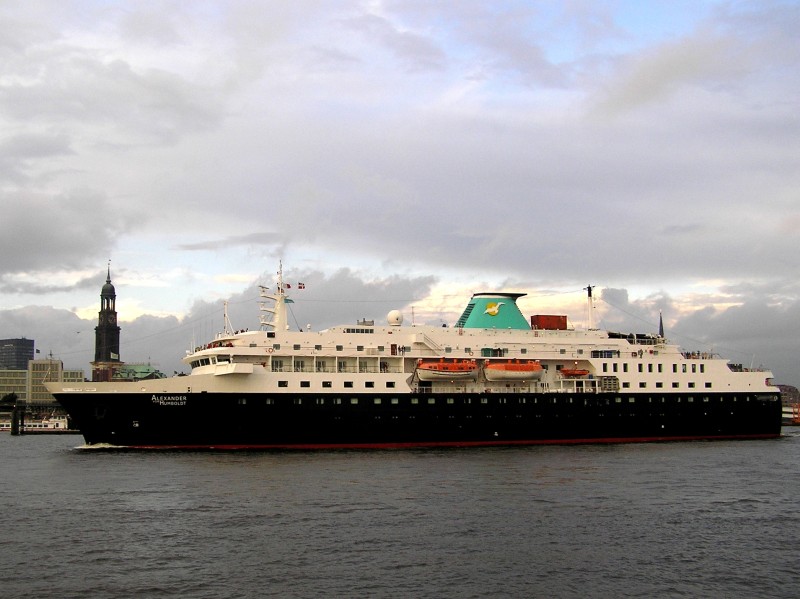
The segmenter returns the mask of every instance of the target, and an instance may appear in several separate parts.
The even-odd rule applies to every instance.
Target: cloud
[[[413,2],[269,3],[234,0],[223,4],[125,3],[5,4],[0,9],[5,36],[0,42],[0,178],[4,231],[0,249],[0,293],[8,307],[48,302],[86,314],[97,301],[97,290],[86,285],[111,257],[137,313],[188,315],[197,298],[237,297],[266,264],[302,265],[308,272],[335,273],[347,265],[360,281],[436,277],[441,286],[516,281],[570,290],[590,282],[602,288],[631,290],[622,306],[637,318],[608,320],[611,325],[654,326],[658,301],[671,299],[670,325],[707,305],[717,312],[743,305],[766,306],[753,315],[781,318],[799,295],[786,281],[796,279],[799,124],[794,100],[800,92],[795,26],[800,9],[792,3],[638,6],[589,3],[488,3],[469,0],[451,6]],[[335,302],[328,303],[330,317],[352,318]],[[348,281],[366,297],[380,290]],[[298,322],[329,319],[298,312]]]
[[[70,192],[52,196],[36,193],[17,192],[4,194],[6,200],[3,217],[4,231],[0,239],[0,279],[8,291],[13,291],[10,275],[33,270],[51,272],[55,269],[71,270],[85,265],[87,256],[109,255],[116,236],[127,230],[127,224],[113,209],[102,194],[89,190],[74,190]],[[48,283],[43,280],[40,287],[47,288]]]

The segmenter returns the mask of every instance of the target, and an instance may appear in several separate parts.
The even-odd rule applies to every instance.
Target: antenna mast
[[[587,324],[587,330],[594,330],[594,325],[593,312],[594,306],[593,302],[592,293],[593,286],[589,285],[585,288],[587,291],[587,307],[588,311]]]

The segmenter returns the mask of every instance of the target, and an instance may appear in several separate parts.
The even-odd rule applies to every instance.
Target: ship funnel
[[[484,328],[529,330],[530,326],[516,304],[517,299],[527,294],[521,293],[501,293],[480,293],[474,294],[455,326],[462,328]]]

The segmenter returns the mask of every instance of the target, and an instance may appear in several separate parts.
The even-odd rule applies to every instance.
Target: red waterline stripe
[[[361,449],[398,449],[452,447],[488,447],[511,446],[550,445],[610,444],[660,442],[685,441],[761,439],[779,438],[781,434],[770,434],[702,436],[651,437],[599,438],[551,440],[476,441],[431,442],[355,443],[253,444],[165,445],[130,445],[123,448],[153,450],[198,450],[202,449],[221,450],[291,449],[302,450]]]

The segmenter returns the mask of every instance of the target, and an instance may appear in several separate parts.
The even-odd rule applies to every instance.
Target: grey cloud
[[[115,236],[126,230],[128,226],[103,195],[91,190],[84,189],[58,195],[47,195],[39,193],[7,192],[3,194],[4,216],[4,232],[0,239],[0,273],[4,287],[13,286],[6,277],[11,274],[32,270],[53,271],[59,269],[74,269],[84,266],[87,260],[99,254],[109,255],[115,242]]]
[[[281,245],[285,243],[285,235],[280,233],[265,232],[261,233],[254,233],[243,235],[234,235],[216,240],[209,240],[188,244],[181,244],[176,247],[179,249],[189,251],[200,251],[224,249],[242,245],[261,245],[270,246]]]
[[[422,70],[438,70],[443,68],[446,58],[444,53],[431,39],[414,32],[402,30],[385,18],[372,14],[365,14],[360,16],[347,19],[346,24],[352,29],[363,33],[367,36],[380,42],[403,64],[411,71]]]

